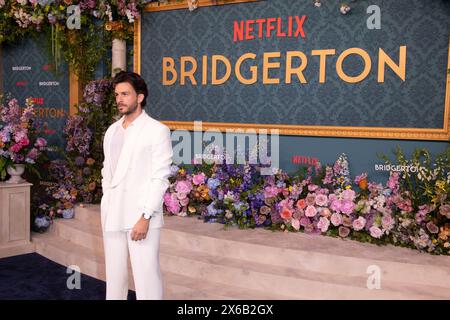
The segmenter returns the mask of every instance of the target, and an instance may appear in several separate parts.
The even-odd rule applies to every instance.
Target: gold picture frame
[[[257,132],[262,129],[267,130],[274,129],[278,129],[281,135],[313,136],[328,137],[370,138],[377,139],[427,140],[444,141],[450,141],[450,75],[448,72],[450,69],[450,41],[449,43],[445,101],[444,121],[443,128],[438,129],[430,128],[407,128],[385,127],[320,126],[296,125],[274,124],[259,124],[237,123],[213,122],[202,122],[202,130],[217,130],[224,133],[227,129],[242,129],[246,130],[251,129]],[[137,19],[134,25],[134,72],[141,73],[141,19]],[[151,12],[181,9],[187,9],[188,6],[186,2],[175,2],[166,4],[150,3],[146,5],[145,12]],[[215,1],[207,0],[198,0],[198,7],[232,4],[248,2],[256,2],[260,0],[219,0]],[[194,131],[194,121],[161,121],[165,124],[172,130],[182,129]]]

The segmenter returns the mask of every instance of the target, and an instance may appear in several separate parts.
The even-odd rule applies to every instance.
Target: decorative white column
[[[4,257],[33,252],[35,251],[34,245],[30,241],[30,236],[31,232],[30,227],[30,191],[31,183],[23,183],[15,184],[0,182],[0,258]]]
[[[124,40],[117,39],[113,39],[112,44],[112,77],[114,77],[116,73],[122,70],[125,71],[126,69],[126,41]]]

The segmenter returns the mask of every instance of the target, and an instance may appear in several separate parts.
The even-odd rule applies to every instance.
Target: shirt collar
[[[139,122],[143,121],[144,118],[146,113],[144,109],[142,109],[142,111],[140,115],[129,124],[127,128],[128,128],[137,124],[139,124]],[[125,117],[126,116],[122,116],[123,117],[119,120],[119,124],[123,129],[123,124]]]

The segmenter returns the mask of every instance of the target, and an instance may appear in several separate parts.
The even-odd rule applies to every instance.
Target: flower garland
[[[319,164],[313,167],[304,168],[294,175],[289,175],[278,168],[271,177],[259,175],[260,167],[252,165],[232,165],[224,163],[209,165],[195,165],[192,174],[182,167],[172,166],[171,184],[164,197],[165,214],[183,216],[199,216],[206,222],[215,222],[224,223],[225,227],[254,228],[260,227],[275,230],[321,234],[379,244],[391,244],[413,248],[435,254],[450,254],[450,180],[449,170],[450,149],[438,156],[435,163],[428,166],[422,166],[435,174],[427,177],[420,183],[412,185],[398,172],[392,171],[386,184],[370,182],[366,173],[350,178],[347,158],[343,153],[332,166],[323,167]],[[427,190],[428,196],[417,198],[417,190]],[[427,152],[422,150],[415,153],[413,163],[418,161],[418,156]],[[431,190],[426,185],[434,186]]]

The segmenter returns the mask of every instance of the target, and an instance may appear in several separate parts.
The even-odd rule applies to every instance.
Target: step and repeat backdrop
[[[12,46],[8,45],[2,46],[1,54],[3,85],[3,93],[17,99],[21,106],[25,106],[25,102],[28,97],[33,99],[37,117],[42,126],[44,137],[48,140],[49,146],[64,148],[65,144],[63,135],[63,131],[69,112],[69,74],[67,65],[61,65],[56,73],[51,55],[44,47],[45,39],[38,40],[28,39]],[[49,156],[57,156],[56,152],[50,152]]]
[[[231,128],[248,130],[277,129],[280,133],[280,166],[287,170],[294,170],[300,162],[333,163],[339,154],[346,153],[355,174],[368,172],[384,180],[387,173],[377,165],[383,163],[376,154],[383,153],[393,156],[392,150],[399,145],[408,155],[417,147],[427,148],[433,153],[443,152],[448,146],[449,132],[448,128],[449,106],[448,83],[450,3],[445,1],[406,0],[386,1],[379,0],[351,2],[352,10],[345,15],[340,12],[339,4],[334,1],[323,1],[320,7],[314,5],[314,1],[272,0],[213,6],[201,6],[193,12],[186,10],[155,10],[149,7],[141,19],[135,41],[135,70],[143,75],[149,85],[150,96],[147,108],[152,117],[163,121],[173,129],[194,129],[194,121],[202,121],[201,130],[225,131]],[[190,157],[175,155],[185,159]]]

